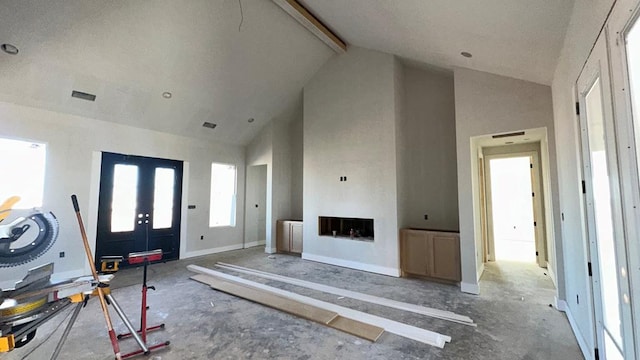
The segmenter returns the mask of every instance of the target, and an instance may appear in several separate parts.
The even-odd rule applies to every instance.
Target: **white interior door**
[[[629,300],[629,284],[626,275],[627,262],[625,234],[623,229],[622,206],[616,148],[616,137],[614,125],[606,36],[600,36],[578,80],[577,84],[580,106],[580,124],[582,141],[583,171],[585,179],[586,199],[586,210],[590,256],[593,273],[592,277],[596,324],[596,339],[601,358],[610,359],[634,359],[633,333]]]

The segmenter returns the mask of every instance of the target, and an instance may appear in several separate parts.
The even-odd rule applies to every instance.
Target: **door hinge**
[[[535,197],[535,193],[533,191],[532,193],[532,197]]]
[[[587,263],[588,269],[588,276],[592,277],[592,263],[590,262]]]
[[[533,169],[533,164],[530,164],[530,168]]]
[[[534,227],[537,226],[537,222],[535,220],[534,223]]]
[[[576,115],[580,115],[580,106],[579,102],[577,102],[575,103]]]
[[[582,179],[581,185],[582,189],[582,193],[585,194],[586,194],[586,182],[583,180]]]
[[[536,252],[536,256],[539,256],[539,252],[537,250]]]
[[[594,356],[595,360],[599,360],[599,350],[598,348],[594,348]]]

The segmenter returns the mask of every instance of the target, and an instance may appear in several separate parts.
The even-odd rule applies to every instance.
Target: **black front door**
[[[181,161],[126,155],[103,152],[102,157],[96,247],[96,267],[100,267],[101,256],[120,255],[126,258],[129,253],[159,249],[163,250],[163,261],[179,259],[181,206],[182,173],[183,165]]]

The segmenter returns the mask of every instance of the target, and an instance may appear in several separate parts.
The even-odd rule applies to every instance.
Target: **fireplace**
[[[331,217],[319,216],[319,236],[330,236],[338,238],[345,238],[362,241],[374,241],[374,219],[353,218]]]

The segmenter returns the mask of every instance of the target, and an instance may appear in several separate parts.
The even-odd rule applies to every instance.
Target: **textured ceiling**
[[[12,43],[21,50],[15,57],[0,52],[0,100],[74,114],[187,136],[239,144],[247,144],[268,121],[286,111],[299,96],[304,83],[334,53],[269,0],[242,0],[243,19],[240,31],[241,14],[239,0],[194,0],[114,1],[92,0],[3,0],[0,6],[0,43]],[[96,94],[98,99],[93,103],[69,97],[73,89]],[[218,125],[214,131],[201,126],[204,120]],[[162,98],[163,91],[171,91],[174,97],[169,100]],[[248,123],[248,118],[255,118],[255,123]]]
[[[573,5],[574,0],[403,0],[399,1],[377,0],[300,0],[304,5],[325,22],[347,42],[358,46],[395,54],[412,61],[449,69],[458,66],[550,85],[561,48]],[[469,59],[459,55],[464,51],[472,53],[473,57]]]
[[[269,0],[242,0],[243,21],[238,0],[146,0],[124,1],[82,0],[3,0],[0,6],[0,43],[12,43],[20,48],[18,56],[0,54],[0,100],[192,137],[243,145],[248,143],[266,123],[294,106],[306,81],[333,55],[332,51]],[[350,44],[398,55],[412,63],[427,64],[447,69],[460,66],[545,84],[550,84],[574,0],[303,0],[303,4]],[[97,94],[95,103],[70,98],[72,89]],[[204,129],[201,125],[205,121],[218,124],[215,130]],[[471,52],[474,58],[466,59],[459,54],[463,51]],[[173,92],[173,99],[162,98],[163,91]]]

